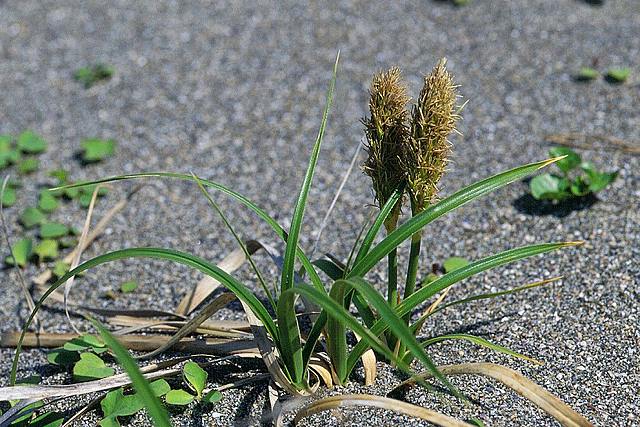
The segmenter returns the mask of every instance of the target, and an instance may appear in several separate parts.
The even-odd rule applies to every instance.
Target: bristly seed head
[[[370,117],[363,119],[367,142],[366,149],[369,157],[362,166],[363,171],[371,177],[376,199],[381,208],[406,178],[402,166],[402,152],[409,139],[410,131],[407,123],[409,115],[406,107],[410,100],[407,94],[407,88],[402,82],[400,69],[395,67],[387,71],[376,74],[372,80],[369,103]],[[385,224],[388,230],[395,228],[399,215],[402,202],[399,201]]]
[[[423,210],[437,198],[438,188],[438,183],[445,171],[451,149],[451,145],[447,138],[455,129],[456,123],[461,117],[457,114],[460,108],[456,106],[457,88],[452,77],[445,68],[446,60],[442,59],[428,76],[424,77],[424,84],[416,104],[412,109],[411,125],[409,143],[403,153],[403,168],[406,173],[407,184],[412,203],[413,210],[419,211]]]

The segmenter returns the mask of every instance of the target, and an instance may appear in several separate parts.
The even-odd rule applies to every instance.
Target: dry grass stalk
[[[465,364],[440,366],[440,371],[445,375],[480,375],[495,379],[524,397],[552,416],[562,425],[568,427],[593,427],[591,423],[547,390],[530,380],[517,371],[503,366],[491,363],[469,363]],[[402,383],[392,390],[389,394],[393,394],[407,387],[415,385],[416,378],[412,378]],[[432,373],[426,372],[418,376],[424,379],[432,378]]]

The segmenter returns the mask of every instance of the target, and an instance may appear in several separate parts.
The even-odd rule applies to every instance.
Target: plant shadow
[[[531,194],[527,193],[513,201],[513,206],[520,212],[528,215],[541,216],[545,216],[549,215],[558,218],[563,218],[575,211],[579,211],[587,209],[596,204],[599,200],[593,193],[582,197],[575,197],[556,202],[549,200],[536,200]]]

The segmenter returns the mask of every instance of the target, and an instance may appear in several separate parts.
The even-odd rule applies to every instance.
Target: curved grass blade
[[[482,294],[458,300],[445,304],[438,304],[437,308],[431,310],[431,305],[421,316],[411,327],[414,334],[418,334],[418,332],[422,327],[428,317],[449,307],[474,301],[493,298],[530,289],[557,281],[563,278],[563,276],[558,276],[556,277],[535,282],[508,290],[491,293]]]
[[[429,316],[439,312],[449,307],[457,305],[485,299],[490,299],[523,291],[555,282],[565,277],[563,275],[531,283],[514,288],[502,291],[477,295],[448,303],[442,305],[428,314]]]
[[[491,363],[470,363],[466,364],[441,366],[441,372],[445,375],[480,375],[495,379],[524,397],[555,418],[562,426],[581,427],[592,427],[593,424],[545,389],[527,378],[519,372],[506,367]],[[415,384],[416,380],[413,378],[402,383],[387,394],[392,394],[400,390]],[[424,379],[432,377],[430,371],[419,375]]]
[[[282,240],[286,242],[288,238],[287,232],[263,209],[244,196],[216,182],[200,178],[200,182],[206,187],[213,188],[231,197],[252,211],[260,218],[268,224]],[[104,183],[147,178],[171,178],[190,181],[195,181],[193,177],[189,174],[172,173],[164,172],[148,172],[144,173],[129,174],[109,177],[93,181],[88,181],[52,188],[51,191],[82,187]],[[298,246],[296,254],[309,276],[312,283],[318,290],[325,290],[320,278],[311,263],[302,250]]]
[[[404,185],[395,191],[380,210],[375,220],[367,232],[357,253],[354,263],[356,266],[369,251],[380,229],[383,225],[385,220],[393,209],[397,202],[402,197],[404,190]]]
[[[346,324],[341,320],[334,316],[329,316],[327,320],[326,331],[326,338],[327,352],[330,357],[340,385],[344,385],[348,375],[346,362],[347,360],[347,337]],[[331,288],[329,295],[335,302],[343,306],[345,305],[345,294],[347,290],[347,286],[340,286],[341,282],[337,281]]]
[[[361,394],[348,394],[344,395],[339,395],[317,400],[309,404],[298,411],[294,419],[294,425],[304,418],[323,411],[332,410],[343,407],[358,406],[363,406],[383,409],[399,413],[404,415],[421,419],[438,426],[447,427],[470,427],[472,425],[440,413],[415,405],[395,399],[380,396]]]
[[[307,170],[294,210],[284,255],[280,287],[281,294],[295,286],[295,269],[296,253],[309,190],[312,182],[326,126],[328,115],[332,102],[339,57],[339,52],[334,63],[333,73],[327,94],[326,102],[320,127],[316,141],[314,145]],[[293,301],[287,301],[286,307],[280,308],[281,302],[278,304],[277,315],[279,327],[279,340],[283,346],[282,356],[284,364],[296,385],[303,383],[306,375],[304,368],[305,364],[302,359],[303,353],[303,347]]]
[[[462,400],[467,400],[454,385],[450,383],[439,371],[435,364],[427,354],[409,328],[395,311],[373,287],[362,278],[355,278],[338,281],[334,285],[334,287],[347,285],[356,289],[358,293],[365,297],[377,312],[387,327],[394,335],[430,372],[448,388],[451,393]],[[346,369],[347,375],[350,371],[347,365]]]
[[[60,278],[44,293],[36,304],[25,324],[17,344],[10,377],[10,386],[15,384],[17,368],[24,338],[26,333],[38,311],[49,296],[53,292],[70,278],[92,267],[112,261],[123,259],[140,257],[162,259],[176,262],[196,269],[218,280],[248,306],[264,325],[270,336],[277,341],[277,327],[263,304],[254,296],[252,292],[236,279],[216,266],[203,259],[187,253],[161,248],[130,248],[111,252],[96,257],[83,263]]]
[[[209,203],[220,217],[226,227],[232,235],[243,252],[256,276],[274,311],[277,305],[271,292],[267,286],[265,279],[256,265],[251,255],[243,241],[239,236],[221,209],[208,192],[202,183],[201,179],[192,173],[192,175],[197,184]]]
[[[94,319],[90,319],[93,324],[100,334],[105,343],[113,352],[122,368],[126,371],[132,382],[133,386],[152,419],[155,426],[162,427],[172,427],[166,410],[151,388],[149,383],[142,374],[136,363],[125,348],[119,343],[107,329]]]
[[[425,348],[439,342],[450,340],[465,340],[470,342],[490,349],[494,351],[502,353],[537,364],[542,365],[543,362],[528,356],[522,354],[500,345],[492,343],[484,338],[468,334],[448,334],[430,338],[423,341],[421,343]]]
[[[308,364],[303,359],[303,347],[301,341],[299,326],[295,311],[295,298],[283,298],[284,292],[282,292],[278,302],[277,311],[279,348],[284,367],[289,377],[296,388],[305,388],[305,381],[306,373],[304,368]]]
[[[513,249],[472,262],[464,267],[458,269],[445,274],[433,282],[417,291],[408,298],[401,302],[395,309],[398,316],[403,316],[409,313],[415,308],[439,292],[452,285],[464,279],[481,272],[525,258],[563,248],[582,244],[582,242],[561,242],[559,243],[548,243],[521,247]],[[359,358],[366,349],[366,344],[361,342],[353,348],[349,358],[349,368],[353,369]],[[379,320],[370,330],[377,336],[387,330],[387,326],[383,320]]]
[[[525,177],[548,165],[559,160],[565,156],[550,159],[518,167],[496,175],[470,185],[424,210],[420,214],[413,217],[391,233],[358,262],[348,274],[348,277],[356,276],[363,277],[384,257],[400,244],[432,221],[449,212],[473,200],[512,182]]]
[[[333,73],[327,94],[326,102],[320,127],[316,141],[314,145],[305,177],[295,206],[288,238],[285,251],[281,283],[281,290],[282,292],[294,286],[294,278],[296,251],[298,244],[299,234],[305,210],[308,193],[314,174],[326,126],[328,115],[332,102],[336,79],[337,69],[339,58],[339,51],[334,66]]]
[[[361,341],[366,342],[366,346],[370,347],[394,361],[400,369],[410,374],[410,368],[401,360],[394,356],[393,352],[375,335],[354,318],[343,306],[335,301],[327,295],[310,286],[297,286],[282,293],[280,297],[280,304],[291,304],[287,302],[282,301],[286,299],[294,300],[297,294],[304,295],[313,300],[323,308],[323,312],[327,316],[333,316],[340,320],[356,334],[362,338]]]

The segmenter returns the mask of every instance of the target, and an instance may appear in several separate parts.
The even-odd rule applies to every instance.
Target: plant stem
[[[419,257],[421,249],[422,231],[418,231],[412,236],[407,274],[404,295],[404,299],[408,298],[415,290],[416,281],[419,262]],[[407,324],[411,314],[407,314],[404,319]]]
[[[415,291],[417,274],[421,249],[422,233],[422,229],[412,235],[408,266],[403,299],[407,299]],[[419,214],[422,210],[420,207],[422,204],[416,202],[412,196],[411,201],[412,216]],[[406,349],[404,345],[400,345],[397,355],[400,357],[404,357]],[[403,318],[404,322],[408,325],[411,317],[411,313],[407,313]]]
[[[398,303],[398,298],[397,275],[398,270],[397,265],[397,249],[395,248],[390,251],[387,257],[388,261],[388,279],[387,296],[388,302],[391,307],[395,307]],[[385,227],[388,235],[397,228],[398,216],[393,214],[385,223]],[[391,333],[387,333],[386,336],[388,345],[390,349],[394,348],[397,340]]]
[[[389,305],[395,307],[398,303],[397,276],[397,249],[394,248],[388,255],[388,289],[387,293]]]

